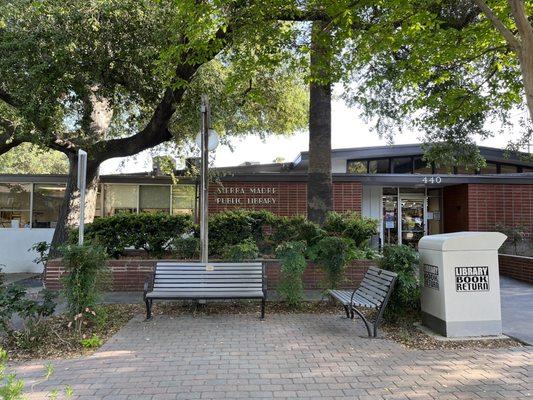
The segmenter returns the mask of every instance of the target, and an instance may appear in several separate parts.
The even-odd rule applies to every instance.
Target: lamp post
[[[201,130],[196,141],[200,148],[201,152],[201,171],[200,194],[200,221],[201,263],[208,263],[208,161],[208,152],[215,150],[218,145],[218,136],[214,130],[210,129],[210,107],[207,95],[201,95]]]
[[[87,153],[80,149],[78,152],[78,165],[77,186],[80,193],[79,200],[80,204],[79,219],[79,231],[78,244],[82,247],[84,240],[84,222],[85,206],[86,184],[87,157]]]

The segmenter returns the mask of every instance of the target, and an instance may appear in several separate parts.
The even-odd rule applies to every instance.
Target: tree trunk
[[[62,204],[60,208],[57,225],[55,229],[49,256],[55,257],[59,256],[58,247],[67,242],[69,229],[76,228],[79,224],[80,202],[80,192],[77,187],[77,179],[78,163],[77,154],[68,154],[69,162],[69,170],[65,192]],[[99,164],[88,160],[87,165],[87,176],[86,174],[87,189],[85,201],[85,222],[89,223],[93,221],[95,213],[98,182],[99,178],[98,174]]]
[[[523,80],[525,92],[527,106],[528,106],[531,123],[533,123],[533,34],[531,35],[526,35],[522,36],[522,48],[519,57],[520,64]]]
[[[324,224],[327,212],[332,210],[332,186],[331,163],[331,85],[327,76],[329,64],[327,60],[327,50],[323,36],[329,34],[325,31],[326,23],[316,20],[313,24],[311,42],[311,62],[310,66],[312,79],[310,86],[309,133],[309,158],[307,192],[307,213],[310,220],[319,224]]]

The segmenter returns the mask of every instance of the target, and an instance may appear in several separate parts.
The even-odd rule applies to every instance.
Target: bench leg
[[[352,316],[354,312],[356,313],[360,316],[364,323],[369,337],[373,337],[368,320],[364,317],[362,313],[357,310],[356,308],[352,307]]]
[[[260,319],[263,320],[264,320],[265,316],[265,306],[266,300],[263,296],[261,304],[261,315]]]
[[[152,300],[148,299],[145,300],[146,308],[146,319],[148,320],[152,319]]]
[[[350,319],[351,315],[350,313],[349,306],[347,305],[343,305],[346,315],[346,318],[349,319]]]

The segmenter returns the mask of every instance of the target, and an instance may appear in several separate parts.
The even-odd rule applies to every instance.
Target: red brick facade
[[[109,260],[108,265],[112,274],[112,291],[142,291],[145,280],[151,274],[156,263],[162,260]],[[343,287],[348,288],[352,288],[358,285],[369,266],[376,265],[376,261],[364,260],[356,260],[347,268],[346,275],[346,281]],[[50,260],[47,264],[44,277],[45,287],[51,290],[56,290],[60,289],[60,276],[65,273],[60,260]],[[314,265],[311,262],[304,273],[303,279],[305,289],[320,289],[320,283],[324,276],[322,272]],[[269,289],[276,289],[280,280],[280,265],[278,261],[274,260],[265,260],[267,275],[267,284]]]
[[[214,213],[231,209],[267,210],[281,216],[305,215],[307,211],[307,186],[305,182],[225,182],[218,184],[210,184],[209,189],[209,212]],[[333,184],[333,209],[339,212],[350,211],[361,212],[362,186],[361,182],[341,182]]]
[[[444,232],[450,232],[466,230],[473,231],[487,231],[494,230],[496,225],[513,226],[521,225],[525,226],[529,237],[533,237],[533,185],[517,184],[462,184],[443,188],[443,206]]]
[[[500,275],[506,276],[522,281],[533,284],[533,257],[528,257],[509,255],[505,255],[501,254],[499,257],[499,269]]]

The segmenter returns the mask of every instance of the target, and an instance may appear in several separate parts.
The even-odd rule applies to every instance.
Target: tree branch
[[[529,21],[525,11],[524,4],[522,0],[508,0],[508,1],[519,33],[525,41],[527,36],[531,40],[533,40],[533,27]]]
[[[510,46],[517,52],[521,52],[521,47],[520,43],[513,34],[494,13],[484,0],[473,0],[475,3],[483,12],[493,25],[504,37]]]
[[[19,104],[18,103],[15,98],[2,88],[1,83],[0,85],[0,99],[9,105],[15,108],[17,108]]]

